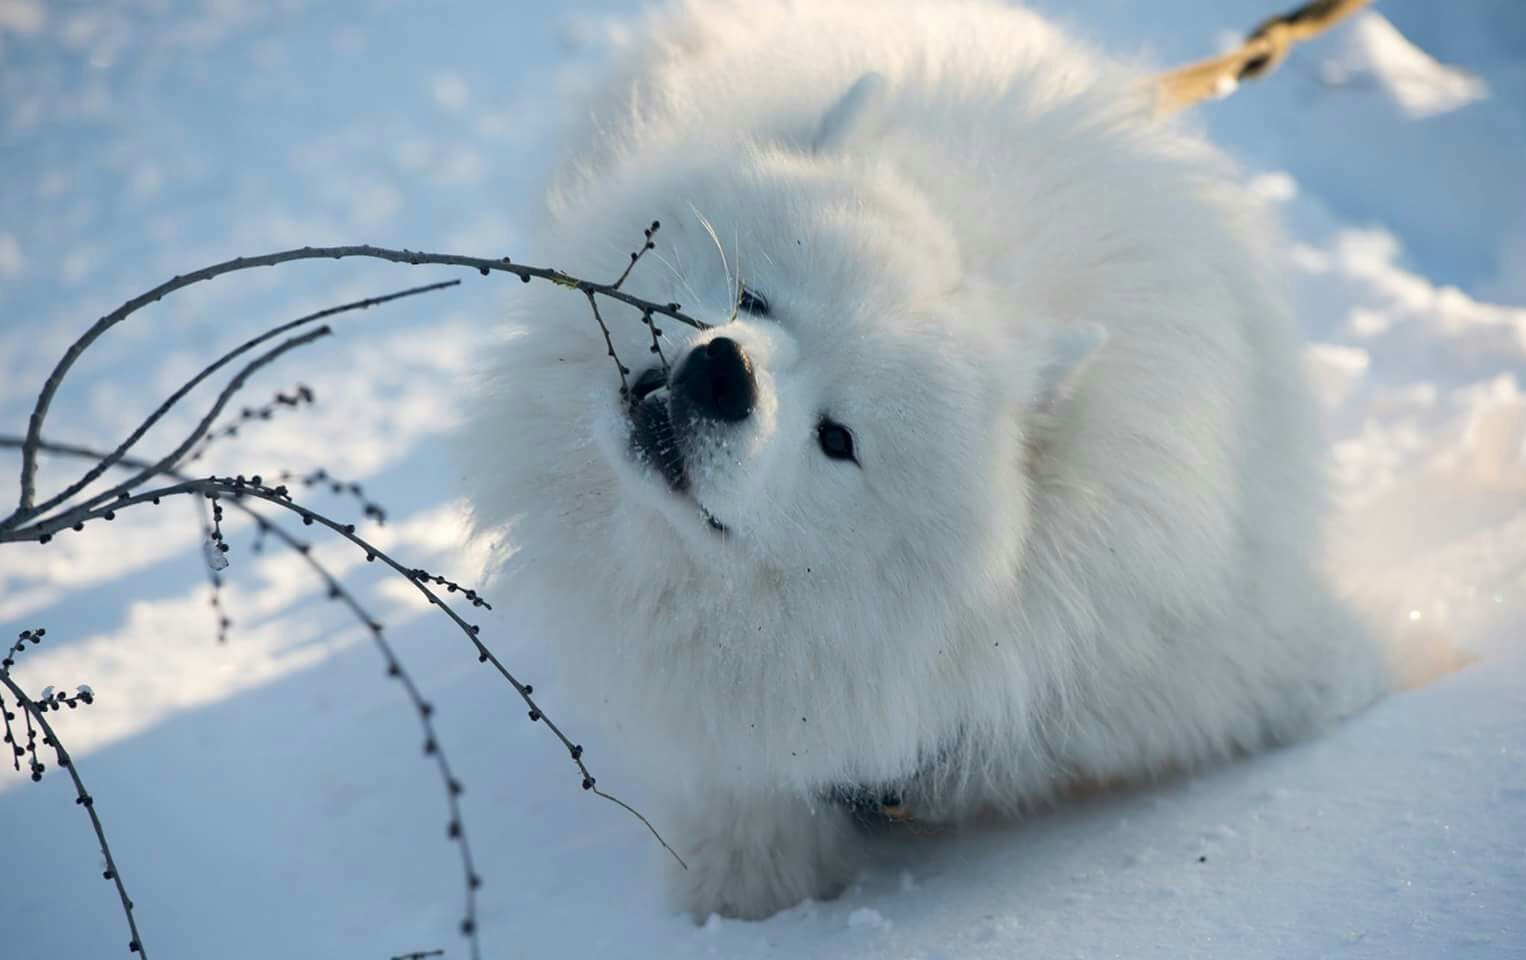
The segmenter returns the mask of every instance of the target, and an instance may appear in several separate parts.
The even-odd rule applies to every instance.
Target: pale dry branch
[[[1241,82],[1262,77],[1274,70],[1287,56],[1294,45],[1316,37],[1370,4],[1372,0],[1315,0],[1284,14],[1267,20],[1252,31],[1241,45],[1226,54],[1200,61],[1169,71],[1156,79],[1158,113],[1168,114],[1210,99],[1222,98],[1233,92]]]

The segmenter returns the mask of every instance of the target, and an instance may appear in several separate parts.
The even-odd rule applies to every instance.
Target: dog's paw
[[[847,814],[831,804],[792,795],[772,794],[739,798],[715,799],[690,813],[677,831],[687,870],[674,864],[670,873],[670,889],[677,906],[702,923],[712,914],[747,920],[762,919],[808,899],[829,900],[843,891],[858,869],[858,837]]]

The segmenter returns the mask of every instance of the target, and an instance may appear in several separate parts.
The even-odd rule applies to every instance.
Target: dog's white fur
[[[556,179],[535,255],[583,277],[618,271],[648,220],[661,219],[658,244],[624,288],[717,325],[702,334],[658,317],[669,361],[720,334],[742,343],[754,363],[760,397],[750,420],[696,442],[689,461],[694,500],[675,495],[631,455],[616,373],[582,296],[535,283],[470,430],[472,495],[482,526],[509,530],[502,593],[520,629],[554,649],[569,675],[673,794],[679,819],[662,819],[692,869],[677,876],[684,908],[753,918],[841,887],[855,868],[851,818],[822,797],[839,784],[889,788],[918,819],[946,823],[989,811],[1014,812],[1076,784],[1148,777],[1299,737],[1376,699],[1390,682],[1378,647],[1320,579],[1321,450],[1293,326],[1278,291],[1274,235],[1222,159],[1187,131],[1152,118],[1140,77],[1089,54],[1035,15],[991,3],[748,2],[668,6],[634,30],[626,57]],[[605,302],[617,352],[637,372],[657,361],[633,311]],[[861,467],[822,455],[815,430],[823,412],[851,428]],[[734,313],[738,279],[772,301],[771,320]],[[695,500],[728,527],[723,536],[706,526]]]

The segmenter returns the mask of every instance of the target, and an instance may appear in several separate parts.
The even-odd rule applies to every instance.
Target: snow
[[[1488,96],[1488,85],[1479,78],[1459,69],[1441,64],[1411,43],[1391,24],[1380,15],[1370,14],[1358,17],[1345,34],[1344,50],[1321,63],[1320,76],[1330,86],[1366,83],[1375,84],[1412,117],[1423,118],[1456,110]]]
[[[583,792],[565,754],[417,593],[340,542],[297,527],[376,616],[436,710],[440,739],[466,788],[462,815],[484,883],[478,904],[486,956],[1128,958],[1526,956],[1526,175],[1526,9],[1516,0],[1388,0],[1299,51],[1274,75],[1198,109],[1198,121],[1246,167],[1248,189],[1282,211],[1310,364],[1333,438],[1340,497],[1338,570],[1423,660],[1443,635],[1479,660],[1432,684],[1396,695],[1324,738],[1201,774],[1078,801],[1023,823],[943,835],[897,827],[858,882],[836,902],[803,904],[761,924],[676,917],[660,900],[660,850],[627,814]],[[0,1],[0,423],[19,433],[43,372],[86,323],[153,282],[221,258],[308,243],[365,242],[535,259],[517,230],[564,116],[561,94],[585,82],[608,15],[628,2],[488,3],[249,4],[164,0],[128,7]],[[445,836],[446,808],[414,718],[363,630],[274,542],[255,554],[250,524],[230,512],[224,605],[235,625],[219,647],[194,506],[128,510],[108,529],[0,551],[0,637],[45,624],[48,637],[19,656],[15,677],[36,691],[90,684],[96,703],[54,716],[102,815],[153,957],[380,956],[438,948],[460,957],[461,869]],[[252,382],[250,403],[303,381],[319,400],[214,446],[206,470],[331,470],[389,508],[391,520],[359,531],[405,560],[471,584],[482,558],[463,551],[441,447],[485,323],[519,286],[467,274],[462,288],[336,320],[336,337],[293,354]],[[423,268],[348,263],[292,265],[184,290],[118,329],[79,363],[50,419],[54,439],[109,446],[209,357],[278,319],[420,282]],[[9,867],[0,902],[0,956],[125,956],[126,928],[67,778],[52,770],[40,785],[0,771],[0,841]],[[1262,0],[1182,0],[1146,7],[1124,0],[1039,1],[1106,49],[1162,65],[1203,57],[1283,5]],[[537,683],[537,699],[581,743],[600,784],[642,808],[639,780],[619,744],[580,723],[579,691]],[[524,680],[539,680],[544,651],[485,613],[482,636]],[[147,450],[164,450],[192,420],[190,411],[149,435]],[[314,505],[341,517],[359,513],[353,501],[314,491]],[[47,463],[43,490],[74,479],[75,464]],[[15,499],[14,469],[0,470],[0,503]]]
[[[884,928],[890,925],[879,911],[870,907],[861,907],[848,914],[847,925],[852,929],[875,928]]]

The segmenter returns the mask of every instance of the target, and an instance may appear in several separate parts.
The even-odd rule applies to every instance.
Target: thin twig
[[[412,288],[380,296],[366,298],[313,312],[273,328],[231,350],[203,369],[167,398],[114,450],[63,491],[32,508],[33,515],[39,515],[67,500],[109,469],[182,399],[214,373],[252,349],[287,332],[323,319],[347,312],[361,310],[408,297],[460,285],[460,280],[451,280]]]
[[[210,555],[202,566],[208,577],[210,602],[217,619],[217,642],[221,645],[226,643],[229,629],[233,624],[222,601],[223,580]],[[209,549],[205,544],[221,545],[220,530],[215,538],[212,513],[207,507],[206,502],[201,502],[202,523],[204,534],[203,549]],[[134,467],[126,459],[117,465],[129,469]],[[50,448],[50,444],[44,443],[41,448],[47,452]],[[165,471],[163,475],[174,476],[173,471]]]
[[[472,588],[467,587],[438,574],[433,573],[423,568],[416,568],[410,571],[410,576],[445,587],[448,593],[455,593],[460,592],[473,606],[491,610],[493,606]]]
[[[244,366],[219,394],[210,410],[195,427],[189,436],[168,455],[119,484],[100,493],[48,520],[66,520],[83,516],[100,504],[123,496],[149,478],[172,469],[208,430],[228,401],[243,385],[250,376],[285,353],[332,333],[331,327],[325,325],[312,331],[289,338]],[[34,520],[27,529],[34,528],[44,520]]]
[[[636,251],[629,254],[629,261],[621,274],[610,287],[615,290],[619,290],[634,268],[643,256],[655,246],[653,238],[660,228],[660,222],[655,220],[644,231],[643,245]]]
[[[284,470],[277,475],[278,482],[297,481],[309,488],[319,485],[326,485],[332,493],[342,495],[346,494],[355,500],[360,507],[364,516],[381,524],[385,523],[387,514],[382,506],[366,497],[363,486],[357,482],[345,482],[335,477],[322,467],[304,475]]]
[[[656,324],[652,314],[644,312],[642,318],[642,322],[649,330],[651,341],[650,352],[655,353],[658,357],[664,373],[668,374],[670,370],[669,364],[659,342],[659,338],[663,332]]]
[[[585,291],[585,295],[598,325],[606,342],[608,356],[613,359],[618,371],[621,385],[620,394],[623,398],[629,394],[627,376],[631,371],[620,360],[614,348],[610,332],[599,310],[596,298],[593,293]]]
[[[340,601],[366,628],[387,666],[387,675],[401,683],[419,720],[424,734],[425,754],[434,759],[443,784],[449,815],[448,838],[457,845],[463,867],[466,907],[462,931],[469,939],[473,960],[481,956],[476,919],[476,892],[483,882],[476,870],[459,803],[464,788],[454,774],[445,751],[441,746],[433,722],[433,707],[426,699],[384,635],[382,624],[368,613],[351,592],[311,554],[310,545],[300,540],[235,497],[229,502],[254,518],[262,530],[276,537],[297,553],[324,583],[329,599]]]
[[[643,232],[643,242],[639,249],[629,254],[629,261],[621,274],[611,286],[618,291],[632,271],[646,253],[655,247],[654,237],[660,228],[660,221],[654,220]],[[651,340],[650,352],[657,355],[665,374],[669,373],[669,365],[658,338],[662,335],[662,330],[655,325],[652,311],[642,310],[642,322],[648,329]],[[601,317],[599,325],[603,326]]]
[[[237,418],[209,432],[198,449],[185,460],[187,464],[195,462],[205,455],[208,449],[219,439],[232,437],[238,435],[241,425],[253,420],[269,421],[278,409],[283,407],[296,408],[305,403],[310,404],[314,401],[314,394],[311,388],[300,383],[292,393],[278,392],[272,401],[257,407],[244,407]]]
[[[12,678],[8,669],[0,668],[0,681],[10,692],[29,718],[34,718],[46,738],[45,742],[54,748],[58,765],[69,772],[76,790],[76,803],[85,808],[94,829],[106,866],[104,876],[114,882],[131,934],[129,950],[146,958],[147,954],[134,917],[133,906],[110,848],[103,825],[95,809],[94,799],[87,789],[74,763],[38,705],[34,703]]]
[[[27,444],[23,447],[18,508],[0,523],[0,531],[12,529],[34,516],[37,446],[50,405],[64,378],[82,353],[107,331],[138,310],[182,288],[232,272],[300,260],[364,257],[414,265],[431,264],[466,267],[478,270],[483,276],[495,271],[513,274],[525,282],[538,278],[591,295],[607,296],[642,310],[669,317],[702,330],[709,326],[683,313],[678,303],[660,304],[635,297],[611,285],[582,280],[557,270],[514,264],[508,258],[490,259],[385,248],[365,245],[305,247],[258,256],[236,258],[176,277],[129,301],[103,317],[72,344],[52,370],[41,389],[28,422]]]
[[[407,567],[356,534],[354,524],[342,524],[292,501],[284,488],[270,488],[243,478],[220,478],[214,476],[122,496],[107,506],[94,508],[82,513],[71,512],[35,522],[24,529],[0,532],[0,542],[46,541],[67,527],[81,528],[85,523],[126,508],[148,502],[156,503],[165,497],[186,494],[246,496],[266,501],[299,515],[305,524],[317,523],[328,528],[366,552],[368,560],[378,559],[408,579],[430,603],[437,606],[460,628],[476,649],[480,662],[489,663],[515,690],[529,709],[531,722],[542,722],[565,747],[582,777],[582,788],[623,808],[644,825],[670,855],[682,866],[688,866],[644,815],[620,799],[597,788],[595,779],[583,761],[583,747],[572,742],[532,698],[533,688],[520,682],[481,640],[478,627],[467,622],[426,583],[411,574],[415,568]]]
[[[340,601],[367,630],[387,666],[388,675],[402,684],[422,727],[426,754],[434,759],[443,784],[449,813],[448,838],[457,845],[463,868],[466,907],[463,928],[469,938],[472,958],[480,958],[480,944],[476,929],[476,892],[482,881],[476,870],[459,803],[464,787],[455,776],[433,725],[433,706],[426,700],[383,633],[383,627],[324,565],[312,555],[311,547],[234,495],[227,502],[253,519],[259,531],[274,536],[299,555],[323,583],[329,599]],[[104,456],[101,452],[82,446],[44,441],[39,441],[38,450],[47,453],[97,460]],[[146,470],[152,465],[124,456],[117,464],[119,468]],[[20,448],[25,441],[17,437],[0,435],[0,448]],[[214,592],[214,605],[219,615],[219,640],[229,624]],[[158,473],[184,482],[191,479],[172,469],[164,469]],[[475,592],[458,586],[471,598]],[[221,578],[213,571],[214,582]]]

